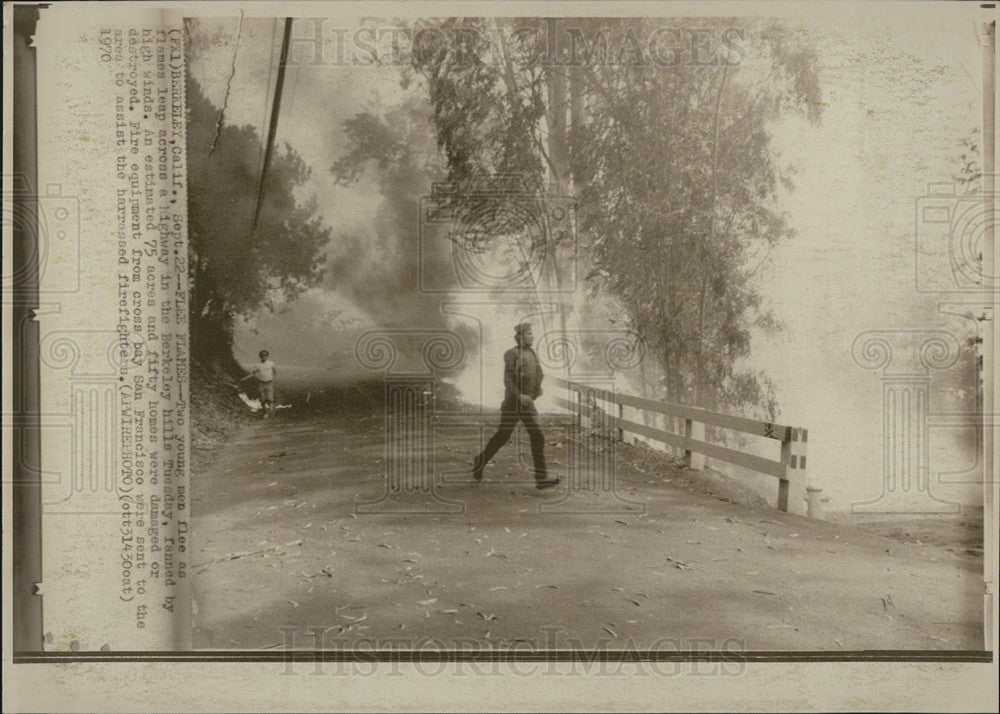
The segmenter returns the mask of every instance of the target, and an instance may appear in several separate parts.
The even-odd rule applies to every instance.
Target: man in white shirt
[[[268,351],[262,349],[259,353],[260,362],[253,367],[251,373],[243,379],[256,378],[264,418],[274,414],[274,383],[276,375],[276,369],[274,363],[270,361]]]

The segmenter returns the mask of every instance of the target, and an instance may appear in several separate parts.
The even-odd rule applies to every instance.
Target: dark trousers
[[[483,451],[476,459],[474,463],[476,469],[481,470],[495,455],[503,445],[507,443],[517,425],[518,421],[522,421],[528,433],[534,465],[534,473],[536,480],[545,480],[547,476],[547,470],[544,453],[544,437],[538,419],[537,411],[518,411],[503,409],[501,413],[501,418],[499,428],[489,441]]]

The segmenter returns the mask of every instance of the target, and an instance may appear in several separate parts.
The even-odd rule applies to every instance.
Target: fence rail
[[[617,414],[604,413],[605,425],[615,430],[619,440],[624,441],[626,433],[637,434],[683,450],[688,468],[701,468],[701,461],[695,454],[716,459],[778,478],[778,509],[805,515],[807,429],[724,414],[698,408],[621,394],[591,385],[550,377],[549,381],[575,395],[569,399],[554,394],[553,399],[557,405],[575,414],[579,423],[591,413],[598,400],[617,405]],[[704,440],[705,426],[713,426],[781,442],[779,460],[768,459]],[[625,407],[642,412],[650,412],[684,420],[684,435],[663,430],[625,418]]]

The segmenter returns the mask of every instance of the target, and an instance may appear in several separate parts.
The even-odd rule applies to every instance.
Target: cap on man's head
[[[259,356],[265,356],[269,355],[269,352],[265,350],[261,350],[258,355]]]
[[[531,323],[525,322],[519,324],[515,326],[515,335],[520,335],[526,332],[531,331],[532,327]]]

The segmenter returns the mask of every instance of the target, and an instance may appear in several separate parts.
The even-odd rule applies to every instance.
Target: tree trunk
[[[189,313],[190,354],[192,363],[200,368],[209,372],[232,377],[241,378],[246,374],[233,355],[233,335],[234,323],[233,316],[225,311],[210,311],[204,314],[199,310]]]
[[[699,359],[695,369],[694,393],[692,401],[694,405],[710,408],[711,404],[701,404],[704,400],[704,364],[706,348],[704,333],[705,329],[705,319],[707,283],[711,274],[710,265],[710,251],[716,250],[716,206],[718,194],[718,168],[721,108],[721,103],[728,77],[728,66],[724,66],[715,103],[712,152],[711,159],[711,183],[709,207],[709,229],[708,246],[702,250],[702,279],[699,309],[699,325],[698,329],[699,347]]]
[[[584,83],[582,75],[582,67],[572,65],[569,69],[570,117],[570,132],[567,143],[567,157],[569,162],[570,176],[574,189],[580,178],[574,174],[578,163],[575,156],[576,148],[582,139],[582,135],[584,123]]]
[[[552,180],[560,193],[568,191],[569,168],[567,134],[567,76],[565,67],[557,66],[544,68],[547,91],[547,104],[546,117],[548,128],[549,155],[551,160]]]

